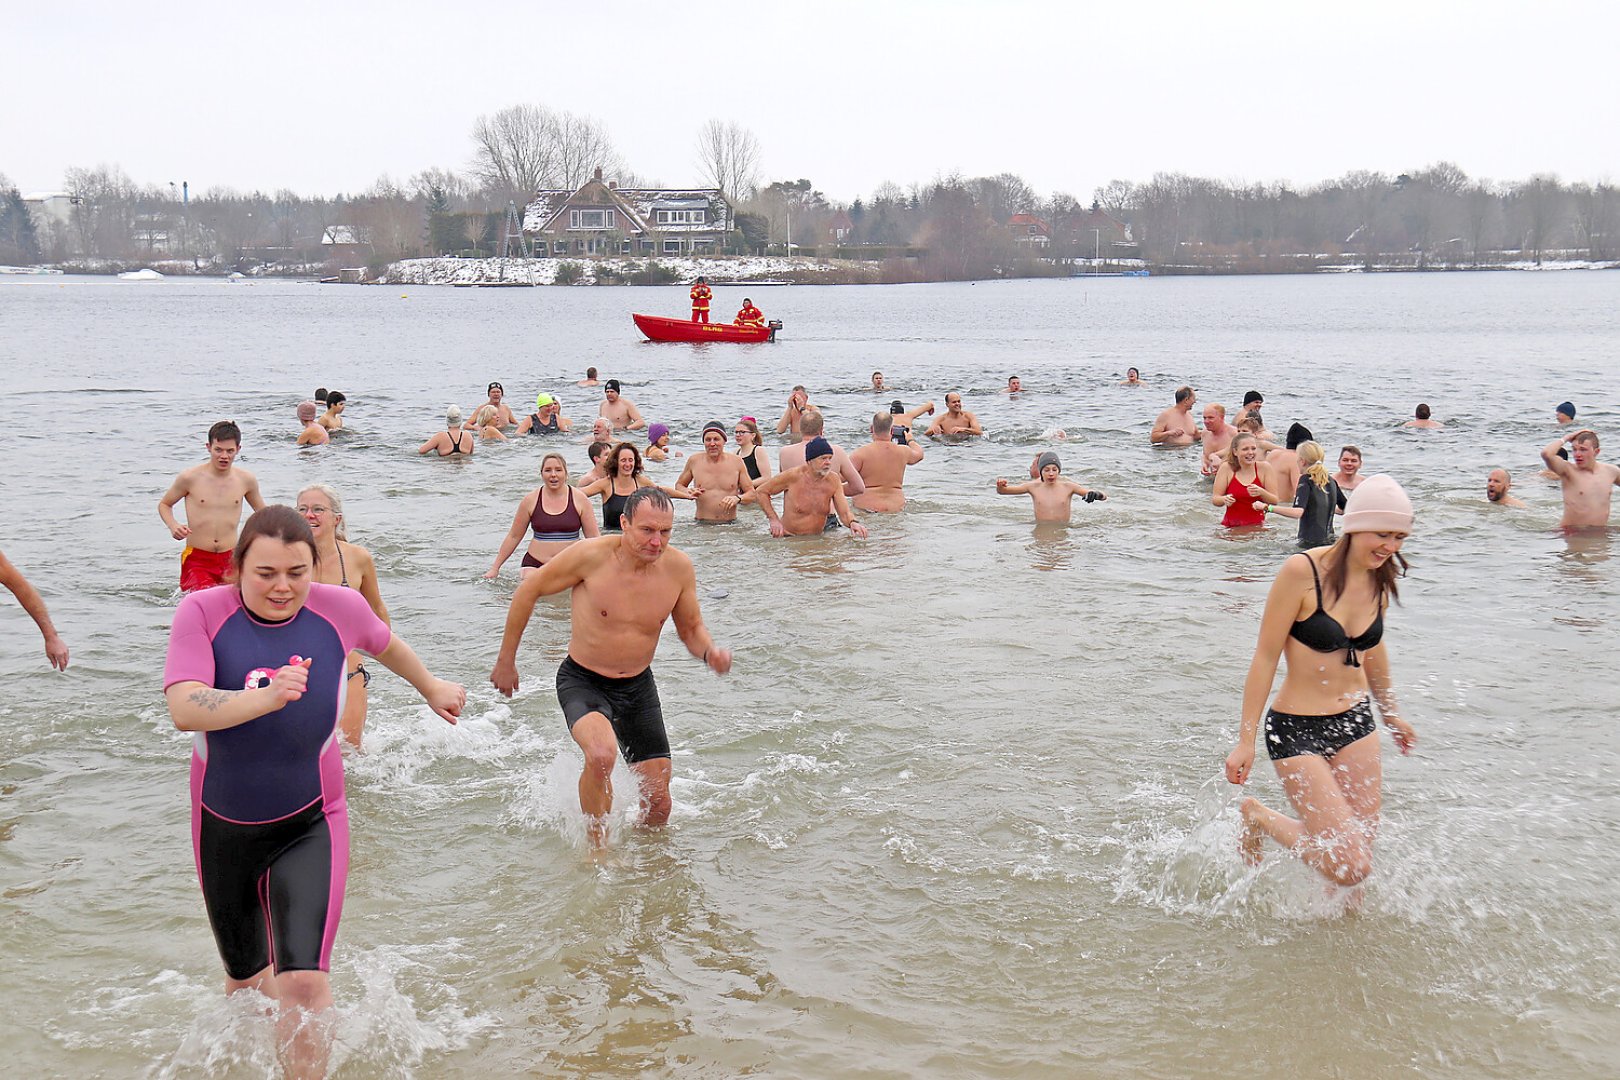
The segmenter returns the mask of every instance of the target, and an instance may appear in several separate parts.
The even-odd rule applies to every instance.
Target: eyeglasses
[[[332,512],[331,507],[325,506],[308,506],[300,505],[295,508],[297,513],[308,516],[324,516]]]

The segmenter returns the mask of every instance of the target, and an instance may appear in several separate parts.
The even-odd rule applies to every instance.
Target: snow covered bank
[[[798,257],[658,258],[653,260],[625,257],[561,259],[549,258],[487,259],[436,258],[406,260],[390,264],[380,279],[387,284],[426,285],[482,284],[503,282],[542,285],[556,284],[559,268],[569,266],[563,277],[575,275],[575,284],[617,283],[648,273],[650,261],[667,271],[676,282],[690,282],[703,275],[711,282],[849,283],[877,281],[879,269],[875,264]]]

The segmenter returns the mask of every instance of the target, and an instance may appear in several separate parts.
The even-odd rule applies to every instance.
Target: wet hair
[[[591,443],[587,451],[588,458],[594,465],[598,464],[600,457],[611,448],[611,444],[607,442],[598,440]]]
[[[874,414],[872,425],[873,434],[881,434],[892,431],[893,423],[893,415],[886,412],[879,412]]]
[[[800,431],[807,443],[810,438],[823,434],[825,424],[824,417],[819,410],[813,407],[808,407],[803,411],[800,423]]]
[[[1238,456],[1238,451],[1245,440],[1259,444],[1256,438],[1252,433],[1244,432],[1234,436],[1228,448],[1225,458],[1225,463],[1233,470],[1234,476],[1240,467]]]
[[[592,366],[586,368],[586,377],[589,379],[593,379],[597,378],[598,370],[596,367]]]
[[[1127,375],[1134,373],[1140,375],[1139,369],[1135,366],[1127,368]]]
[[[541,466],[542,474],[547,463],[555,458],[563,467],[564,471],[564,483],[566,486],[569,480],[567,461],[561,453],[553,451],[546,453],[542,459]]]
[[[656,510],[673,512],[673,503],[667,494],[656,486],[647,486],[639,488],[624,500],[622,511],[622,519],[625,524],[632,522],[636,511],[642,504],[650,504]]]
[[[282,503],[263,507],[251,515],[243,526],[232,554],[232,561],[239,580],[249,550],[254,541],[261,537],[268,537],[289,544],[304,543],[310,548],[312,567],[318,566],[319,554],[312,531],[306,519],[292,508]]]
[[[298,492],[300,502],[302,495],[310,491],[316,491],[326,499],[334,516],[334,535],[338,540],[347,541],[346,526],[342,500],[338,493],[329,485],[318,482],[306,485]]]
[[[620,475],[619,462],[624,451],[629,450],[634,459],[634,466],[631,476],[640,476],[644,469],[641,453],[634,443],[627,441],[622,441],[612,448],[611,455],[612,467],[608,472],[609,478]]]
[[[1425,403],[1421,403],[1416,406],[1415,415],[1418,420],[1428,420],[1431,416],[1431,411],[1430,406]]]
[[[1597,432],[1587,429],[1576,434],[1572,439],[1572,443],[1590,443],[1595,450],[1601,446]]]
[[[1009,383],[1013,381],[1017,380],[1021,381],[1020,376],[1016,375],[1010,375],[1008,378]]]
[[[1330,475],[1324,464],[1324,453],[1322,447],[1314,441],[1306,440],[1297,445],[1296,452],[1302,475],[1307,477],[1320,489],[1326,489],[1330,479]]]
[[[234,421],[224,420],[212,425],[208,432],[207,440],[209,444],[217,442],[236,442],[240,447],[241,441],[241,434],[240,429]]]
[[[475,428],[481,428],[494,423],[497,415],[497,410],[494,406],[486,404],[479,407],[474,413],[468,425]]]
[[[1179,404],[1191,398],[1194,394],[1194,390],[1189,386],[1182,386],[1175,391],[1174,398],[1175,403]]]
[[[872,377],[875,378],[880,377],[882,373],[880,370],[872,372]]]
[[[1263,422],[1258,414],[1251,414],[1244,417],[1238,422],[1237,426],[1241,429],[1250,434],[1255,434],[1263,429]]]
[[[738,421],[737,426],[746,430],[751,434],[753,444],[757,447],[762,444],[762,437],[757,423],[754,419],[745,417]]]
[[[1359,447],[1352,445],[1346,445],[1341,448],[1340,454],[1341,456],[1345,453],[1352,453],[1357,457],[1358,461],[1362,460],[1363,456],[1362,452]]]
[[[328,391],[326,401],[329,408],[346,402],[346,395],[336,390]]]
[[[329,391],[323,387],[317,389],[314,395],[314,400],[323,404],[327,401]]]

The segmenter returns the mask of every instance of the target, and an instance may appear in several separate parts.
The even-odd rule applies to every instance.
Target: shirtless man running
[[[1155,422],[1149,438],[1153,444],[1178,447],[1190,446],[1200,434],[1200,430],[1191,413],[1196,401],[1195,391],[1189,386],[1182,386],[1175,391],[1173,406],[1160,414]]]
[[[181,472],[158,503],[158,514],[175,539],[187,542],[181,556],[180,587],[185,593],[224,583],[230,575],[231,561],[244,501],[255,511],[265,506],[257,479],[247,470],[232,467],[240,448],[241,436],[239,428],[233,421],[221,421],[210,427],[207,445],[210,459]],[[186,524],[178,523],[172,507],[184,500]]]
[[[1107,499],[1106,495],[1061,476],[1059,456],[1054,452],[1048,451],[1040,455],[1038,461],[1040,476],[1038,481],[1010,484],[1003,478],[997,478],[995,485],[998,494],[1009,495],[1029,494],[1034,504],[1036,521],[1066,523],[1071,520],[1072,499],[1076,496],[1082,497],[1088,503]]]
[[[643,430],[647,425],[634,402],[621,396],[621,385],[619,379],[610,379],[603,383],[604,393],[604,400],[599,409],[599,415],[608,420],[613,430]]]
[[[1590,429],[1584,429],[1551,441],[1541,452],[1543,463],[1560,479],[1565,510],[1560,524],[1565,530],[1607,526],[1610,513],[1614,486],[1620,486],[1620,467],[1597,461],[1600,445],[1598,434]],[[1571,461],[1565,461],[1556,455],[1564,443],[1570,444]]]
[[[892,435],[894,416],[887,411],[874,414],[871,429],[872,441],[851,453],[850,459],[866,486],[864,491],[854,498],[854,504],[863,510],[881,512],[900,511],[906,503],[902,485],[907,466],[921,463],[925,452],[919,443],[901,444],[894,441]]]
[[[784,470],[755,488],[756,501],[764,505],[778,492],[785,492],[782,520],[787,535],[817,535],[825,532],[831,511],[856,536],[864,538],[869,534],[864,525],[854,519],[840,479],[834,469],[833,447],[818,434],[803,445],[807,463]]]
[[[719,421],[712,421],[705,425],[702,433],[703,453],[689,457],[674,487],[696,498],[696,520],[719,523],[730,523],[736,521],[738,504],[746,499],[751,502],[754,487],[742,457],[725,453],[726,429]],[[784,529],[774,507],[769,500],[757,500],[766,516],[773,536],[783,536]]]
[[[593,845],[601,846],[607,838],[607,817],[612,807],[611,774],[619,751],[640,782],[641,823],[652,827],[666,823],[670,813],[670,749],[657,689],[650,667],[664,622],[673,615],[677,632],[690,653],[718,675],[731,670],[732,652],[716,645],[703,622],[691,558],[669,545],[674,519],[673,502],[657,487],[644,487],[629,495],[623,508],[622,533],[577,541],[523,580],[513,596],[498,657],[489,680],[507,698],[518,689],[517,650],[539,596],[571,590],[572,629],[567,654],[557,673],[557,693],[570,733],[585,755],[577,791]]]

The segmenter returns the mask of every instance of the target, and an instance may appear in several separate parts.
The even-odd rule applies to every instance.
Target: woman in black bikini
[[[462,417],[459,407],[453,405],[446,408],[446,430],[434,434],[418,448],[418,455],[434,453],[441,457],[464,455],[472,455],[476,441],[472,433],[463,428]]]
[[[762,437],[756,421],[751,417],[742,417],[737,424],[734,433],[738,447],[738,454],[742,459],[751,479],[755,484],[770,479],[772,474],[769,455],[762,443]]]
[[[494,580],[502,566],[522,541],[525,530],[532,533],[527,550],[521,561],[520,575],[525,577],[582,536],[595,538],[599,533],[589,500],[582,491],[569,486],[566,461],[559,452],[545,454],[541,466],[542,486],[529,493],[520,503],[510,531],[503,540],[495,562],[483,577]]]
[[[380,593],[374,559],[367,549],[348,542],[342,500],[331,486],[319,483],[306,486],[298,495],[296,511],[308,521],[315,539],[318,561],[313,580],[324,584],[339,585],[359,591],[376,615],[387,625],[391,620]],[[345,701],[339,724],[343,739],[359,749],[368,707],[368,688],[371,677],[360,651],[351,651],[347,658]]]
[[[1401,753],[1409,753],[1418,740],[1414,731],[1398,714],[1383,637],[1383,615],[1408,564],[1399,552],[1414,523],[1411,503],[1393,478],[1377,475],[1362,483],[1348,501],[1339,542],[1287,558],[1269,593],[1258,640],[1245,685],[1238,743],[1225,760],[1226,777],[1232,784],[1245,785],[1252,769],[1262,710],[1274,680],[1279,657],[1287,658],[1286,679],[1265,716],[1266,748],[1297,817],[1289,817],[1250,798],[1243,799],[1243,857],[1252,865],[1259,863],[1264,836],[1270,836],[1330,880],[1345,887],[1359,884],[1371,871],[1372,843],[1381,801],[1381,761],[1371,704],[1375,702]]]

